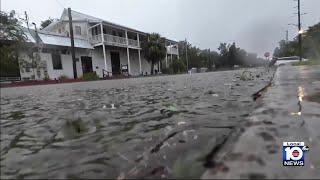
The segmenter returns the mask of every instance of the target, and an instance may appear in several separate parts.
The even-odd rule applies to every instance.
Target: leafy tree
[[[305,57],[311,58],[320,59],[320,22],[310,27],[309,28],[303,35],[303,53]]]
[[[0,40],[9,40],[19,42],[24,42],[26,39],[26,37],[23,31],[21,24],[22,22],[17,19],[15,13],[15,11],[11,11],[11,12],[7,14],[7,13],[0,11]]]
[[[237,50],[238,51],[234,42],[229,48],[229,50],[227,58],[227,66],[233,67],[236,63],[237,65],[238,59],[238,54]]]
[[[183,61],[180,60],[180,59],[176,59],[178,60],[173,61],[171,65],[170,64],[170,68],[172,68],[172,71],[175,73],[181,73],[186,72],[186,66]]]
[[[320,23],[318,23],[308,28],[308,30],[302,34],[302,53],[303,57],[308,58],[320,58]],[[279,43],[279,47],[276,47],[273,53],[275,57],[296,56],[300,55],[299,54],[299,48],[298,39],[297,37],[291,41],[289,41],[281,40]]]
[[[279,43],[279,47],[277,47],[274,51],[273,56],[278,57],[283,57],[294,56],[298,55],[298,42],[296,41],[289,41],[281,40]]]
[[[47,20],[42,21],[41,20],[40,29],[44,29],[46,27],[54,21],[54,18],[53,20],[50,16]]]
[[[17,19],[14,11],[9,12],[11,13],[0,12],[0,47],[0,76],[18,76],[19,74],[19,66],[18,59],[19,55],[18,50],[22,48],[20,45],[26,40],[26,36],[24,33],[23,28],[21,25],[22,22]]]
[[[211,51],[210,49],[203,49],[205,50],[201,50],[199,56],[201,60],[202,67],[204,67],[208,68],[209,71],[213,70],[214,64],[215,66],[215,61],[219,58],[219,54],[215,51]]]
[[[220,57],[219,58],[215,63],[216,63],[216,66],[217,68],[227,66],[228,62],[228,58],[229,50],[230,45],[229,45],[226,43],[220,43],[220,46],[218,48]]]
[[[198,68],[205,67],[209,69],[210,70],[212,70],[214,63],[218,57],[219,56],[217,52],[213,51],[209,50],[211,49],[206,49],[202,50],[195,46],[193,46],[189,43],[184,41],[180,41],[178,44],[179,49],[180,59],[185,65],[187,64],[186,57],[186,47],[187,49],[189,69],[194,67]]]
[[[219,53],[219,58],[215,61],[214,62],[216,66],[216,68],[224,67],[228,67],[229,68],[235,66],[233,65],[250,66],[260,66],[264,64],[265,62],[261,59],[257,58],[257,54],[249,53],[248,53],[243,49],[237,47],[235,43],[231,44],[224,43],[220,43],[220,45],[218,49],[220,54]]]
[[[165,39],[160,36],[160,34],[154,33],[148,35],[148,39],[142,45],[142,47],[145,53],[145,57],[150,63],[151,61],[151,74],[153,74],[154,70],[154,65],[156,64],[165,58],[167,49],[166,48],[165,43]]]

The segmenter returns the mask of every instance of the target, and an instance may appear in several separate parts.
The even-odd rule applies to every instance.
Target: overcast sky
[[[267,51],[272,52],[278,41],[285,38],[286,30],[289,30],[289,38],[295,37],[296,27],[287,24],[297,22],[297,18],[295,14],[297,2],[293,0],[1,0],[1,10],[7,11],[14,10],[22,16],[25,10],[30,17],[30,21],[39,24],[43,20],[49,17],[59,18],[62,12],[64,7],[70,7],[75,10],[116,23],[147,32],[157,32],[166,37],[175,40],[183,40],[187,38],[189,42],[201,48],[210,48],[215,51],[221,42],[231,42],[235,41],[238,45],[250,52],[256,52],[261,55]],[[304,29],[320,21],[320,0],[301,0],[302,6],[302,11],[308,13],[302,17]]]

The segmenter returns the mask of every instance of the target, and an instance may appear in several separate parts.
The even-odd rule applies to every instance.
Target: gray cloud
[[[6,11],[15,9],[21,16],[25,10],[30,16],[30,20],[38,23],[49,16],[59,18],[64,7],[70,6],[72,9],[111,21],[117,23],[148,32],[158,32],[162,35],[175,40],[182,40],[186,37],[193,44],[203,48],[210,48],[216,50],[220,42],[236,42],[243,48],[251,52],[258,52],[261,56],[264,52],[273,50],[279,40],[285,37],[285,31],[289,30],[290,38],[294,37],[296,30],[293,26],[288,26],[287,23],[296,23],[296,17],[294,17],[296,2],[292,0],[102,0],[13,0],[2,0],[2,9]],[[303,17],[303,26],[307,27],[320,21],[320,0],[302,0],[302,11],[309,13]]]

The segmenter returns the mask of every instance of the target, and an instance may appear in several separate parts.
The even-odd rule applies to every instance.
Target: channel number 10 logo
[[[286,166],[304,166],[304,158],[305,154],[304,153],[309,150],[309,146],[305,146],[304,142],[283,142],[283,165]]]

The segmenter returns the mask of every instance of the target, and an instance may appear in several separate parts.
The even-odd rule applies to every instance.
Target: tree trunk
[[[151,70],[150,74],[153,75],[154,71],[154,61],[151,61]]]

